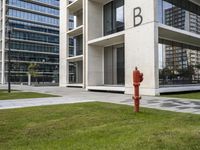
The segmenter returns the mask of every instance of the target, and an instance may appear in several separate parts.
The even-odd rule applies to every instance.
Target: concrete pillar
[[[68,23],[68,9],[67,11],[68,0],[61,0],[60,3],[60,18],[63,18],[61,19],[60,20],[60,43],[63,43],[61,44],[60,45],[60,59],[59,76],[59,85],[64,87],[65,86],[67,85],[68,81],[68,66],[66,58],[67,58],[68,52],[68,40],[69,40],[67,35]]]
[[[144,80],[141,86],[141,94],[150,95],[158,95],[159,82],[158,61],[158,30],[156,20],[156,0],[125,0],[125,28],[126,32],[125,37],[125,93],[129,94],[133,94],[132,76],[132,72],[136,65],[140,71],[144,73]],[[138,26],[134,26],[134,21],[137,21],[136,24],[142,19],[138,17],[134,20],[133,14],[134,12],[134,8],[141,8],[141,15],[143,19],[142,23]],[[138,10],[136,13],[139,14]]]
[[[6,0],[3,0],[2,7],[3,8],[2,13],[2,36],[1,34],[2,38],[2,44],[1,48],[2,52],[2,62],[1,66],[2,64],[1,75],[2,73],[1,78],[1,84],[5,84],[5,50],[6,38],[5,40],[6,36]]]
[[[28,86],[31,86],[31,74],[28,74]]]
[[[104,83],[104,70],[103,63],[104,65],[103,59],[104,61],[103,56],[103,47],[97,46],[88,46],[88,67],[87,76],[88,76],[87,80],[87,84],[90,86],[95,85],[103,85]]]

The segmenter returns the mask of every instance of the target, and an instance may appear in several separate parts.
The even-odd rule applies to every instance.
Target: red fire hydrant
[[[139,94],[139,88],[140,84],[143,80],[143,73],[140,73],[140,72],[136,66],[135,69],[133,72],[133,79],[134,93],[133,99],[134,99],[135,108],[135,112],[139,112],[140,99],[141,99],[140,95]]]

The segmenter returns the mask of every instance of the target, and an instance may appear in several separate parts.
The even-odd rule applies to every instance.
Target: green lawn
[[[7,90],[0,90],[0,100],[4,100],[15,99],[19,99],[34,98],[38,98],[53,97],[58,97],[54,95],[40,93],[30,92],[23,92],[14,90],[10,93],[7,92]]]
[[[94,103],[89,103],[65,105],[48,106],[6,110],[0,110],[0,149],[3,150],[12,149],[27,150],[31,149],[38,150],[57,150],[61,149],[66,150],[124,150],[134,150],[200,150],[200,115],[196,115],[163,111],[143,108],[141,113],[135,114],[132,107],[128,106],[96,102]]]
[[[163,97],[179,98],[188,99],[196,99],[200,100],[200,92],[190,92],[186,93],[182,93],[168,94],[160,95]]]

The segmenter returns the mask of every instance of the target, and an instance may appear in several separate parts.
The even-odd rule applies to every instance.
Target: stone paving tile
[[[192,108],[196,109],[200,110],[200,106],[197,106]]]
[[[172,102],[173,103],[184,104],[182,105],[186,104],[190,104],[192,102],[187,102],[186,100],[186,102],[178,100],[172,99],[170,100],[166,100],[166,102]]]
[[[114,103],[133,106],[133,102],[132,97],[131,95],[127,95],[114,93],[102,92],[89,92],[84,89],[75,88],[47,87],[39,87],[19,86],[12,86],[13,89],[16,89],[24,91],[31,91],[36,92],[53,94],[62,96],[63,97],[45,98],[28,99],[18,100],[0,100],[0,109],[20,108],[24,107],[37,106],[45,105],[66,104],[75,103],[96,101]],[[185,100],[170,98],[162,97],[142,96],[141,105],[143,107],[158,109],[179,112],[192,113],[196,114],[200,114],[200,101],[196,100],[189,100],[183,99]],[[0,89],[6,87],[4,86],[0,86]]]
[[[158,101],[148,100],[150,101],[146,102],[151,104],[152,103],[156,104],[157,103],[161,103]]]
[[[164,107],[172,107],[181,106],[174,103],[164,103],[159,106]]]
[[[200,107],[200,102],[194,101],[192,101],[190,102],[196,105],[199,105]]]
[[[124,103],[133,102],[133,100],[131,99],[127,99],[119,102]]]
[[[181,110],[186,109],[190,109],[192,107],[183,106],[179,106],[181,107],[176,107],[176,108]]]

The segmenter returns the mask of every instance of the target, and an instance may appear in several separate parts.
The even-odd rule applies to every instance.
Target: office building
[[[11,50],[10,57],[11,55],[11,82],[16,83],[22,83],[26,84],[28,81],[28,69],[31,64],[36,64],[35,71],[37,76],[32,77],[32,81],[36,81],[39,83],[43,82],[48,83],[54,83],[58,82],[59,64],[59,0],[33,0],[29,1],[19,0],[1,0],[1,33],[0,50],[1,54],[0,61],[1,61],[0,68],[0,73],[1,83],[3,84],[7,82],[8,72],[8,39],[7,28],[12,27],[10,46]]]
[[[67,1],[60,1],[60,19],[60,82],[60,86],[67,87],[81,87],[87,90],[95,90],[123,92],[127,94],[133,94],[133,89],[132,72],[136,65],[144,74],[144,80],[141,85],[141,94],[150,95],[159,95],[160,93],[180,91],[196,90],[200,89],[199,82],[199,68],[200,35],[199,31],[200,3],[198,0],[111,0],[75,0],[71,2]],[[73,29],[69,29],[69,16],[74,16],[76,24]],[[69,47],[71,38],[75,39],[73,50]],[[74,67],[71,69],[72,63]]]

